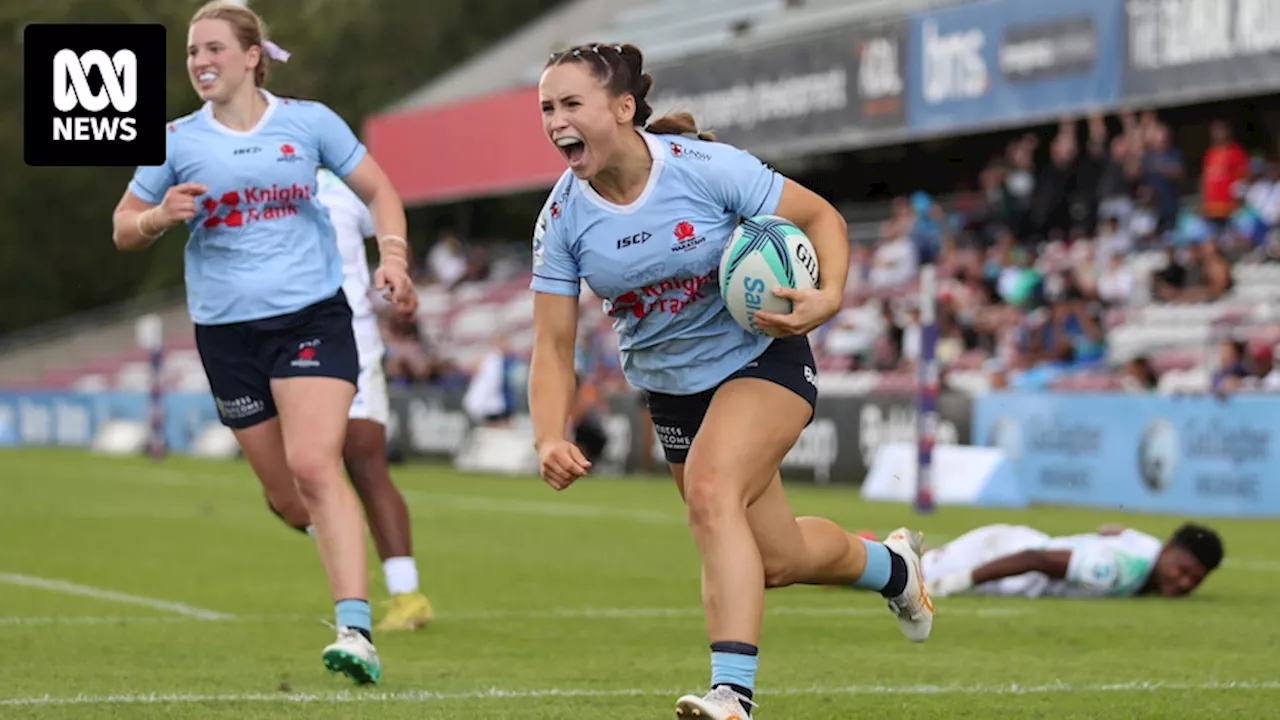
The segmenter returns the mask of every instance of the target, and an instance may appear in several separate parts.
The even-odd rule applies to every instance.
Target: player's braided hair
[[[714,133],[699,130],[693,116],[687,112],[672,112],[649,121],[654,111],[646,99],[654,83],[653,75],[643,70],[643,53],[637,46],[630,44],[589,43],[568,48],[551,55],[545,67],[571,63],[583,63],[614,97],[630,93],[637,102],[632,124],[655,134],[678,134],[694,136],[704,140],[714,140]]]
[[[1187,551],[1203,564],[1207,571],[1211,571],[1217,568],[1223,557],[1223,544],[1217,533],[1212,529],[1192,523],[1186,523],[1175,531],[1171,539],[1172,544]]]

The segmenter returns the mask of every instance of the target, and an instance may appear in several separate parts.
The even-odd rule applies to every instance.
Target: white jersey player
[[[1094,533],[1053,537],[1030,527],[1014,525],[993,525],[977,528],[940,547],[927,550],[920,561],[929,593],[942,597],[959,594],[1032,597],[1048,596],[1085,598],[1126,597],[1152,593],[1174,598],[1191,592],[1222,561],[1222,543],[1214,531],[1197,525],[1185,524],[1165,543],[1150,535],[1122,527],[1103,527]]]
[[[323,168],[317,174],[318,200],[327,207],[336,233],[343,268],[343,289],[353,313],[353,324],[359,356],[360,371],[356,396],[349,415],[352,419],[368,419],[385,426],[389,415],[389,400],[381,362],[385,352],[370,294],[371,276],[366,253],[366,239],[373,236],[372,219],[367,207],[336,175]]]
[[[412,555],[410,519],[402,496],[391,480],[387,461],[386,426],[389,416],[389,399],[383,367],[384,347],[370,293],[372,282],[364,241],[374,233],[368,207],[335,175],[322,167],[317,174],[318,200],[327,209],[335,232],[342,262],[344,293],[352,311],[359,366],[356,394],[351,405],[343,453],[344,465],[364,508],[370,530],[383,565],[386,584],[391,598],[387,612],[377,627],[382,630],[411,630],[424,626],[432,619],[432,607],[419,589],[417,565]],[[297,503],[287,512],[276,511],[286,523],[300,529],[309,527],[309,519],[294,516],[302,504]]]

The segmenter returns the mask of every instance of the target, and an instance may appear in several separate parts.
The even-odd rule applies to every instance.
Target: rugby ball
[[[719,285],[723,300],[734,320],[747,330],[758,335],[770,335],[755,324],[754,315],[757,310],[785,315],[791,311],[791,301],[773,294],[774,288],[813,289],[818,285],[819,271],[816,254],[810,241],[802,230],[786,219],[771,215],[761,215],[744,220],[733,232],[723,252],[719,269]]]

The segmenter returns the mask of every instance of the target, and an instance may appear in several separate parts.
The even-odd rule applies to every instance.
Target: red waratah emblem
[[[694,237],[696,233],[694,226],[689,221],[681,221],[676,226],[674,232],[675,237],[678,241],[683,242],[688,240]]]
[[[285,156],[292,156],[295,151],[291,144],[286,143],[286,144],[281,145],[280,150],[281,154]]]
[[[550,213],[553,219],[560,217],[560,208],[558,204],[553,202],[550,208]]]
[[[674,157],[680,157],[683,151],[682,146],[676,143],[671,143],[671,150]]]
[[[298,358],[302,360],[314,360],[316,353],[315,348],[308,346],[300,349],[298,353]]]

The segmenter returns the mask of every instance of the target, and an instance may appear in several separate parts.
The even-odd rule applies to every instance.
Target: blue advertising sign
[[[1031,502],[1203,516],[1280,516],[1280,439],[1275,419],[1280,416],[1280,397],[1241,396],[1222,401],[1208,397],[1186,398],[1128,395],[1062,395],[1000,392],[977,398],[974,406],[973,443],[1002,448],[1010,459]]]
[[[1121,93],[1122,0],[987,0],[962,4],[915,15],[909,24],[907,121],[912,132],[951,131],[1005,123],[1052,119],[1066,112],[1080,112],[1114,103]]]
[[[147,392],[96,392],[92,393],[42,390],[25,391],[0,391],[0,445],[90,447],[101,424],[118,419],[148,422],[150,417],[149,397]],[[164,395],[164,438],[168,447],[179,453],[190,448],[192,440],[205,424],[218,422],[216,407],[208,392],[172,392]]]

